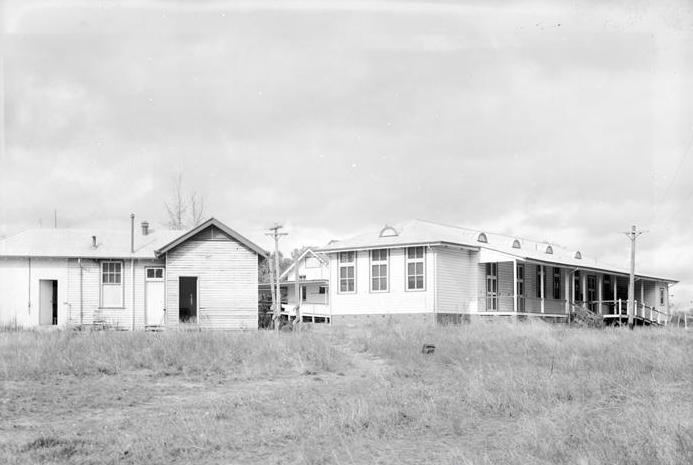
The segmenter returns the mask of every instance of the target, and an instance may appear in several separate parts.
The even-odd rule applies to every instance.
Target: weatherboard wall
[[[166,253],[166,294],[167,308],[166,323],[168,327],[179,327],[179,277],[198,277],[198,322],[200,327],[214,329],[256,329],[258,325],[258,255],[237,241],[226,236],[218,235],[197,235]]]
[[[369,251],[358,251],[356,255],[356,288],[354,293],[348,293],[340,292],[338,253],[330,253],[330,273],[332,277],[329,290],[331,311],[333,315],[394,314],[433,313],[435,298],[435,272],[435,253],[427,247],[425,255],[425,290],[406,290],[406,265],[404,248],[390,248],[388,266],[388,292],[372,292],[370,285],[370,256]]]

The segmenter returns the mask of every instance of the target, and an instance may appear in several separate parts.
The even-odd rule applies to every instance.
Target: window
[[[371,263],[371,292],[388,292],[388,249],[380,249],[370,251]]]
[[[355,293],[355,260],[356,262],[355,252],[339,252],[339,269],[340,293]]]
[[[425,288],[424,281],[424,247],[410,247],[406,249],[407,254],[406,258],[407,272],[407,290],[422,290]]]
[[[581,291],[580,275],[580,271],[575,271],[574,278],[574,302],[578,302],[582,300]]]
[[[577,251],[574,256],[575,259],[582,259],[582,256],[580,251]]]
[[[322,295],[326,294],[326,286],[320,286],[319,289],[318,293]]]
[[[517,312],[525,312],[525,302],[524,269],[524,264],[517,264]]]
[[[486,307],[487,311],[494,311],[498,309],[497,294],[497,263],[486,263]]]
[[[307,287],[305,286],[301,286],[300,290],[301,294],[301,301],[304,302],[307,300]]]
[[[101,262],[101,307],[122,307],[123,303],[122,272],[122,262],[110,261]]]
[[[552,293],[553,299],[560,300],[561,280],[561,272],[560,268],[554,267],[553,270],[553,278]]]
[[[660,288],[660,306],[664,306],[665,304],[665,288]]]
[[[518,249],[522,248],[521,247],[521,244],[519,240],[515,239],[513,242],[512,247]]]
[[[312,256],[308,256],[305,260],[305,267],[308,268],[319,268],[320,266],[320,262],[316,257]]]
[[[553,254],[553,249],[551,245],[548,245],[546,248],[545,253],[548,254]]]
[[[162,268],[147,268],[146,271],[146,276],[147,280],[158,280],[163,279],[163,273],[164,269]]]
[[[597,277],[594,275],[587,275],[587,295],[586,299],[588,303],[588,308],[593,311],[597,311],[597,304],[596,299],[597,301]]]
[[[477,241],[483,243],[488,243],[488,240],[486,234],[482,232],[478,236]]]

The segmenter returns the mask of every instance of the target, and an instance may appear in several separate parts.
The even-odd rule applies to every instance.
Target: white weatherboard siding
[[[473,251],[450,248],[436,248],[436,254],[437,274],[436,278],[437,292],[437,298],[436,313],[465,313],[477,310],[478,261],[478,253]]]
[[[201,327],[215,329],[256,329],[258,325],[258,255],[235,240],[218,237],[212,240],[201,240],[191,239],[168,252],[166,259],[167,326],[174,327],[179,326],[179,276],[198,277],[198,320]]]
[[[370,292],[370,259],[368,251],[358,251],[356,259],[356,293],[339,293],[339,285],[338,254],[330,254],[330,271],[333,278],[329,289],[332,315],[395,314],[434,313],[434,270],[435,264],[434,253],[426,247],[425,260],[425,290],[406,291],[406,271],[405,248],[390,249],[388,273],[389,285],[389,292]]]
[[[122,291],[123,297],[122,306],[107,308],[101,306],[101,260],[91,259],[82,259],[81,308],[80,304],[80,267],[78,259],[70,259],[68,265],[69,310],[68,317],[70,324],[84,324],[103,323],[113,327],[131,329],[133,324],[133,295],[131,262],[129,259],[117,260],[123,262],[122,273]],[[145,268],[153,266],[164,266],[164,262],[160,260],[134,260],[135,277],[134,302],[134,315],[135,329],[144,329],[145,275]]]
[[[29,326],[32,316],[28,306],[30,301],[29,272],[29,260],[25,258],[0,258],[0,325],[12,325]],[[36,315],[36,324],[38,324],[38,318]]]

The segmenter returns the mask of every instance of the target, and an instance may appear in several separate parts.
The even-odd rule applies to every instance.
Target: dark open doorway
[[[58,325],[58,280],[40,280],[39,285],[40,289],[39,304],[40,309],[39,314],[39,325]]]
[[[197,277],[179,277],[179,321],[192,323],[197,322]]]

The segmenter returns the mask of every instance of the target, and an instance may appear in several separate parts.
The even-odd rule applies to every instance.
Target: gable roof
[[[297,259],[293,261],[289,267],[281,274],[279,279],[281,280],[285,278],[295,266],[297,262],[298,263],[309,253],[315,257],[325,266],[328,262],[324,254],[314,252],[311,248],[307,248]]]
[[[415,220],[393,227],[387,227],[379,232],[371,232],[341,241],[334,241],[318,251],[332,253],[349,250],[368,250],[373,249],[428,245],[453,245],[472,250],[480,251],[482,255],[495,253],[500,254],[510,260],[516,259],[549,264],[555,264],[577,268],[608,272],[625,275],[629,275],[629,269],[603,263],[580,252],[582,259],[576,258],[577,250],[571,250],[548,242],[531,240],[473,229],[441,224],[422,220]],[[675,280],[649,275],[637,274],[637,276],[675,283]],[[387,229],[394,229],[398,234],[380,234]],[[479,242],[479,235],[484,233],[486,242]],[[546,253],[550,245],[552,253]]]
[[[156,256],[160,256],[196,235],[202,231],[212,226],[216,227],[230,237],[236,240],[250,250],[261,256],[266,257],[268,256],[268,252],[226,225],[217,219],[212,217],[203,223],[181,235],[155,250]]]

